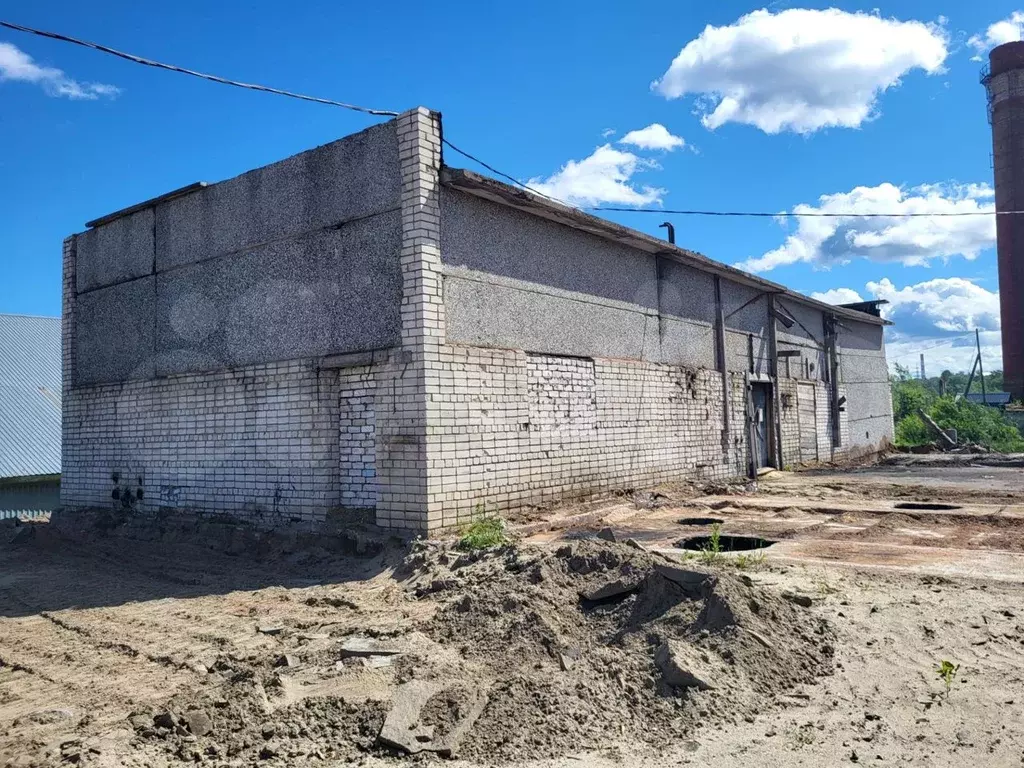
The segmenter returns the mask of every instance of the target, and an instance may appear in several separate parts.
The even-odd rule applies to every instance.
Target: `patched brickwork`
[[[734,377],[733,430],[728,453],[723,449],[721,430],[722,376],[717,372],[638,362],[583,359],[466,347],[447,347],[443,352],[442,388],[435,396],[439,410],[437,423],[445,445],[433,465],[432,481],[440,490],[444,527],[462,524],[483,509],[509,509],[608,490],[649,485],[680,478],[711,480],[745,474],[746,451],[743,436],[743,376]]]
[[[340,370],[339,375],[339,469],[340,505],[347,508],[375,508],[378,500],[378,488],[376,472],[376,418],[375,414],[376,378],[374,369],[369,365]]]

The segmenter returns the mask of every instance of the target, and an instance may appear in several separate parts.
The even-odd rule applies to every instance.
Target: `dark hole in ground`
[[[941,503],[907,502],[902,502],[894,505],[896,509],[919,510],[954,510],[962,508],[956,505]]]
[[[691,526],[703,526],[707,525],[720,524],[724,522],[722,519],[710,517],[687,517],[678,520],[676,524]]]
[[[720,535],[718,543],[720,552],[730,552],[745,551],[764,548],[774,545],[777,541],[751,536],[727,535]],[[712,536],[697,536],[680,540],[675,546],[689,551],[703,551],[712,549]]]

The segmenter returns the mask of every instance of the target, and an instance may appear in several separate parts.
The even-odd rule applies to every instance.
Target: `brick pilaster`
[[[377,436],[378,524],[387,527],[427,531],[441,526],[438,490],[431,481],[439,441],[431,428],[437,412],[433,396],[439,390],[439,370],[444,341],[444,313],[441,276],[439,179],[441,166],[440,115],[421,107],[399,115],[397,122],[401,184],[401,211],[402,243],[400,258],[403,281],[401,349],[381,373],[376,392]]]
[[[65,464],[69,461],[68,441],[71,418],[71,392],[74,382],[76,355],[74,333],[74,318],[76,287],[76,243],[74,235],[63,240],[62,261],[62,318],[61,322],[62,344],[62,471],[72,470],[70,474],[74,474],[73,469]],[[66,486],[62,486],[61,503],[66,505],[68,497]]]

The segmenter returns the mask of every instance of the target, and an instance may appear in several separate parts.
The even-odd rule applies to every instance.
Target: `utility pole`
[[[925,363],[925,358],[923,352],[920,355],[920,378],[923,382],[926,378]]]
[[[978,328],[976,328],[976,337],[977,359],[983,399],[983,404],[987,404],[986,384],[985,383],[984,374],[980,344],[980,333]]]

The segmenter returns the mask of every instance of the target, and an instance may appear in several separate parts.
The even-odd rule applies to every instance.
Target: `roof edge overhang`
[[[881,326],[892,325],[890,321],[862,312],[825,303],[791,290],[783,286],[730,266],[693,251],[565,205],[551,201],[527,191],[468,170],[444,166],[441,175],[442,185],[503,205],[621,244],[676,261],[767,293],[776,294],[813,308],[855,321]]]
[[[0,487],[8,487],[20,485],[27,485],[46,482],[59,482],[62,474],[58,473],[52,473],[32,475],[4,477],[0,477]]]

